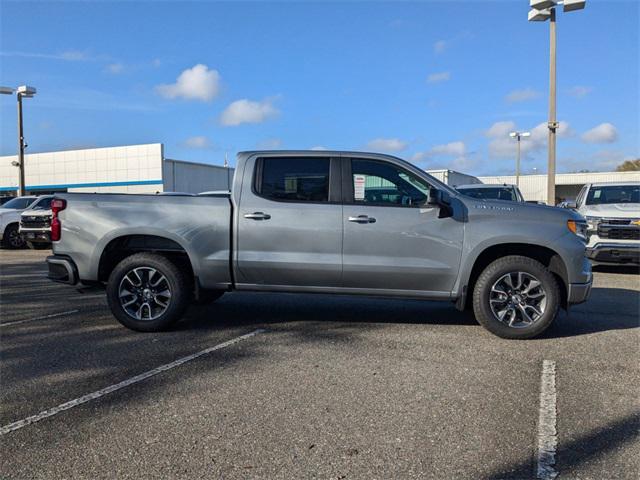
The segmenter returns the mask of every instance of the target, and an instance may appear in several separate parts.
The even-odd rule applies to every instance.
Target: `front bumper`
[[[78,271],[76,266],[72,259],[66,256],[59,255],[48,256],[46,260],[48,267],[48,273],[47,278],[56,282],[74,285],[78,282]]]
[[[50,229],[35,228],[31,228],[20,226],[19,232],[25,240],[32,242],[37,242],[50,243]]]
[[[631,264],[640,265],[640,243],[604,243],[597,243],[592,246],[587,247],[586,255],[592,262],[607,264]]]

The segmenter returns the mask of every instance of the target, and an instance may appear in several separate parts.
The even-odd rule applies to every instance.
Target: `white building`
[[[640,181],[640,171],[631,171],[627,172],[601,172],[567,173],[556,174],[556,191],[557,203],[564,200],[575,200],[580,190],[586,183],[609,182],[617,182]],[[519,187],[525,199],[533,201],[547,201],[547,175],[520,175]],[[515,176],[483,176],[478,178],[484,183],[489,184],[516,184]]]
[[[425,170],[429,174],[447,185],[454,187],[461,185],[473,184],[482,183],[477,177],[452,170],[446,169],[440,169],[438,170]]]
[[[194,193],[211,190],[229,190],[234,169],[224,167],[169,159],[164,158],[164,151],[162,143],[151,144],[38,153],[25,155],[25,181],[27,193],[34,194],[61,192],[133,193],[153,193],[167,191],[176,191]],[[15,195],[18,188],[18,168],[11,164],[17,161],[17,155],[0,157],[0,195]]]

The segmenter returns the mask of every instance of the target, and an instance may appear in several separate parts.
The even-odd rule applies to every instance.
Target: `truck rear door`
[[[308,156],[266,155],[248,159],[244,169],[241,191],[236,216],[237,241],[236,246],[237,275],[236,282],[238,288],[253,288],[257,285],[292,287],[339,287],[341,283],[342,263],[342,236],[343,232],[340,175],[340,159],[326,156]]]

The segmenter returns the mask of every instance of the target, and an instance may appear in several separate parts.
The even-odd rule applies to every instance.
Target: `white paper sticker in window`
[[[353,175],[354,187],[354,196],[355,200],[365,200],[365,191],[366,175],[355,174]]]
[[[594,193],[594,197],[595,199],[599,199],[601,195],[601,190],[595,190]]]

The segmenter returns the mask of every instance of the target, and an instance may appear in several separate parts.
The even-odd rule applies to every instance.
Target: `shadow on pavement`
[[[591,269],[595,272],[617,274],[640,274],[640,266],[628,265],[594,265]]]
[[[568,315],[561,311],[554,325],[541,336],[541,340],[545,339],[576,336],[614,330],[640,328],[640,291],[618,288],[604,288],[596,287],[592,290],[590,298],[586,303],[570,307]],[[592,305],[598,305],[594,309]]]
[[[592,431],[585,435],[565,443],[560,442],[556,453],[556,468],[559,472],[561,478],[579,478],[572,475],[572,471],[584,463],[599,459],[626,444],[636,440],[640,437],[640,412],[636,412]],[[533,464],[529,459],[519,464],[510,466],[484,477],[485,480],[528,479],[535,479],[536,475]],[[607,471],[608,478],[628,478],[615,471],[613,464]],[[632,475],[638,472],[626,472]]]

